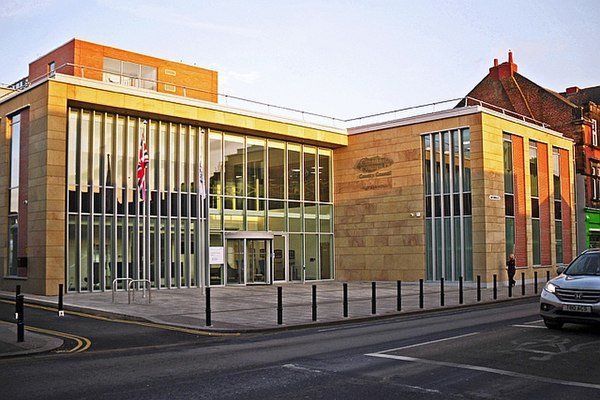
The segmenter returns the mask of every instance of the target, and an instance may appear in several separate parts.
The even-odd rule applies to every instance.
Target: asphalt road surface
[[[237,336],[210,336],[200,332],[122,321],[112,321],[70,314],[58,319],[54,311],[26,308],[26,325],[66,335],[65,345],[56,352],[33,356],[0,359],[0,386],[3,399],[315,399],[595,399],[600,398],[600,370],[597,366],[600,353],[600,329],[567,324],[562,331],[546,330],[537,312],[537,301],[517,300],[513,302],[474,307],[460,311],[445,311],[374,321],[259,334],[244,334]],[[0,319],[9,320],[14,314],[14,307],[0,303]]]

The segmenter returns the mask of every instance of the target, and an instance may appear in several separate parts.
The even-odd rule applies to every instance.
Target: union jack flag
[[[140,195],[140,201],[146,201],[146,168],[149,162],[148,148],[147,147],[145,137],[146,123],[144,122],[143,126],[140,126],[140,144],[138,161],[137,176],[137,182],[138,192]]]

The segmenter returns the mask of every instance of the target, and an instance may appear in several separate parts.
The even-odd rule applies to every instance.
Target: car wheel
[[[544,319],[544,323],[547,328],[552,329],[560,329],[563,327],[563,323],[561,322],[554,321],[549,319]]]

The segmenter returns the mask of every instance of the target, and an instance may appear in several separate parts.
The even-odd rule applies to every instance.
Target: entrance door
[[[272,233],[269,238],[264,234],[249,233],[241,234],[237,232],[235,234],[231,234],[226,237],[226,284],[269,284],[272,280],[272,267],[273,237]]]
[[[272,254],[273,260],[273,281],[288,281],[286,262],[286,236],[282,235],[275,235],[273,239],[273,250]]]
[[[226,258],[226,278],[227,284],[245,284],[245,266],[244,245],[245,239],[227,239]]]
[[[270,257],[271,239],[246,239],[246,269],[248,274],[247,283],[250,284],[269,283]]]

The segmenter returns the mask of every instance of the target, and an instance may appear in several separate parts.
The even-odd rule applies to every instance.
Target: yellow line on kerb
[[[76,346],[71,349],[66,351],[68,353],[77,353],[82,352],[90,348],[92,343],[90,339],[80,336],[62,332],[40,328],[28,326],[24,328],[28,331],[60,337],[70,339],[76,342]]]
[[[240,333],[235,332],[231,333],[221,332],[214,332],[197,329],[180,327],[156,323],[112,318],[75,311],[68,311],[64,310],[65,314],[100,320],[104,321],[148,327],[197,335],[223,337],[240,336]],[[57,312],[57,308],[28,303],[24,303],[26,307],[50,311],[53,312]],[[15,300],[8,300],[0,299],[1,302],[9,304],[15,304]]]

